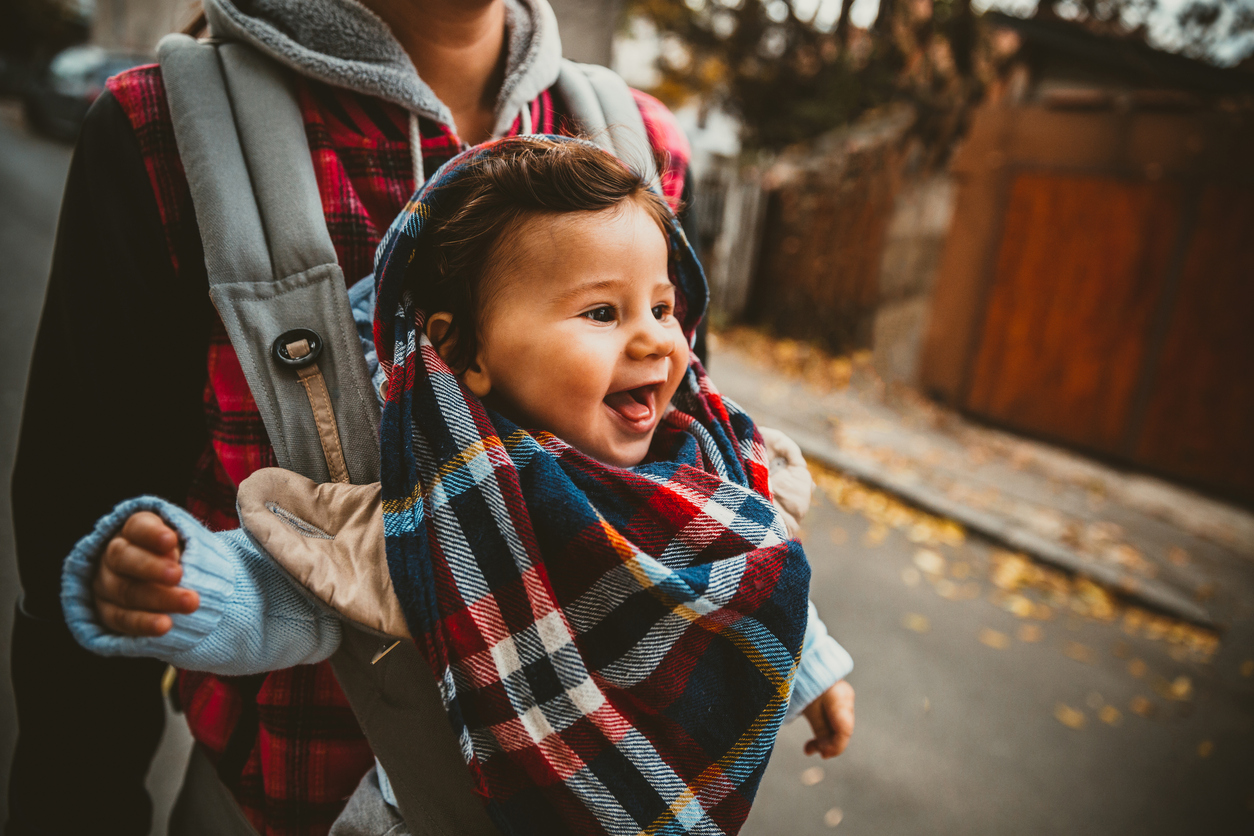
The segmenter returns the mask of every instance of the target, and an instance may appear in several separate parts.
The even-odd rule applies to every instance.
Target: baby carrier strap
[[[618,74],[607,68],[563,59],[560,66],[557,88],[580,130],[588,139],[633,167],[646,181],[660,191],[657,165],[643,118],[628,85]]]
[[[300,110],[284,69],[243,44],[201,44],[186,36],[174,35],[164,38],[158,49],[175,135],[191,191],[204,248],[211,297],[238,356],[280,465],[318,480],[369,482],[378,478],[378,405],[373,395],[344,289],[345,284],[323,215]],[[314,379],[297,371],[314,367],[321,373]],[[343,464],[348,473],[332,473]],[[317,421],[319,406],[326,421]]]
[[[256,51],[241,44],[200,42],[173,34],[160,42],[158,53],[180,156],[184,165],[203,242],[211,296],[237,354],[281,466],[320,482],[330,481],[377,482],[379,409],[371,387],[346,295],[345,282],[324,219],[302,117],[286,70]],[[407,825],[414,834],[497,834],[474,788],[429,669],[411,642],[403,642],[376,665],[384,639],[346,623],[342,645],[330,662],[375,753],[385,766]],[[209,769],[191,769],[179,803],[204,815],[183,818],[184,834],[254,833],[242,816],[220,808],[236,804]],[[321,369],[316,381],[300,376],[308,368]],[[344,473],[331,461],[337,443]]]

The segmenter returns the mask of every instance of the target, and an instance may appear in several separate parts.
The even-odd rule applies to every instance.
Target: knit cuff
[[[61,601],[67,624],[75,639],[88,650],[104,656],[141,656],[165,659],[194,646],[212,632],[219,622],[234,585],[235,563],[219,550],[214,536],[203,525],[183,509],[156,497],[146,496],[125,501],[98,522],[94,530],[78,542],[63,565]],[[100,624],[93,600],[91,586],[100,559],[109,542],[121,529],[129,517],[140,511],[149,511],[157,514],[178,533],[181,545],[181,561],[184,571],[180,585],[199,592],[199,608],[191,614],[172,614],[173,628],[161,637],[130,637],[109,632]]]
[[[795,719],[805,708],[833,685],[845,678],[853,670],[853,661],[849,653],[828,633],[825,625],[818,616],[816,607],[810,602],[808,612],[807,630],[800,661],[793,683],[785,722]]]

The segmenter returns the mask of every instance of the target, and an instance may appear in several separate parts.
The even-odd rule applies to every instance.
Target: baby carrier
[[[203,243],[211,296],[240,361],[280,466],[315,480],[362,484],[378,481],[379,409],[371,388],[345,291],[345,282],[327,229],[302,119],[287,69],[245,45],[171,35],[161,42],[158,53],[179,152],[187,176]],[[342,645],[330,662],[375,754],[384,763],[404,820],[414,834],[496,834],[476,795],[429,669],[411,642],[393,646],[379,635],[346,623]],[[651,181],[657,174],[643,120],[627,85],[609,69],[563,61],[557,87],[575,121],[597,144],[629,161]],[[177,834],[255,834],[204,755],[194,754],[180,799]]]

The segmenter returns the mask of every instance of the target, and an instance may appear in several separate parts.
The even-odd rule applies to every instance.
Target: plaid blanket
[[[405,269],[429,219],[441,213],[440,189],[481,156],[495,153],[499,143],[476,147],[449,161],[409,204],[379,245],[375,340],[390,381],[382,426],[383,502],[389,570],[415,640],[436,675],[447,711],[474,780],[495,823],[507,834],[736,833],[745,819],[784,715],[805,629],[809,570],[799,542],[789,538],[770,501],[765,450],[751,419],[718,393],[695,358],[658,431],[647,463],[626,470],[600,464],[548,433],[521,428],[486,408],[458,382],[422,332],[423,312],[410,309],[401,291]],[[705,308],[705,280],[678,223],[672,223],[671,279],[687,300],[682,321],[689,336]]]

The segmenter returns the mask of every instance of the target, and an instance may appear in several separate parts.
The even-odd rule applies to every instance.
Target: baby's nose
[[[642,323],[636,330],[632,340],[628,343],[628,353],[635,359],[644,359],[655,356],[662,357],[670,356],[676,349],[676,336],[673,329],[669,329],[656,319],[650,316],[647,322]]]

